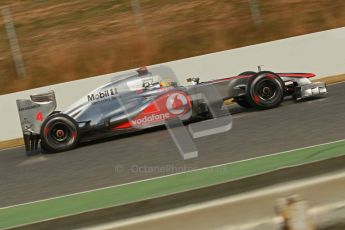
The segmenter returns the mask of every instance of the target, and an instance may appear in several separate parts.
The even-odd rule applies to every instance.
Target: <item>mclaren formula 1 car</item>
[[[236,76],[203,82],[198,78],[187,78],[191,85],[183,86],[179,85],[171,76],[165,77],[166,73],[156,73],[145,68],[141,68],[131,75],[121,76],[87,94],[64,111],[56,111],[56,103],[54,91],[41,94],[31,95],[29,99],[16,100],[27,153],[38,150],[40,145],[45,152],[55,152],[66,151],[76,147],[79,143],[107,136],[136,131],[163,124],[168,120],[177,118],[183,121],[188,121],[196,117],[208,117],[221,116],[222,114],[211,113],[211,106],[220,112],[223,108],[223,101],[231,98],[241,106],[246,108],[267,109],[277,107],[287,95],[297,100],[311,97],[325,95],[327,91],[325,83],[320,82],[314,83],[309,80],[316,75],[309,73],[275,73],[268,71],[244,72]]]

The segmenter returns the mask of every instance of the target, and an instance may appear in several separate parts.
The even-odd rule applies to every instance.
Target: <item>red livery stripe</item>
[[[316,76],[315,74],[311,73],[279,73],[277,74],[281,77],[288,77],[303,78],[311,78]]]

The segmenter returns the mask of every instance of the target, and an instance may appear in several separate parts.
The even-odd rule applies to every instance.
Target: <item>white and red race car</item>
[[[30,99],[17,99],[17,104],[27,153],[38,149],[39,143],[44,150],[50,152],[66,151],[77,146],[79,142],[87,141],[112,135],[135,131],[164,124],[166,120],[178,118],[184,122],[196,117],[222,116],[223,101],[231,98],[240,105],[247,108],[268,109],[276,107],[288,96],[292,96],[295,100],[299,100],[310,97],[325,95],[327,91],[325,83],[320,82],[314,83],[309,80],[316,75],[309,73],[274,73],[269,71],[245,72],[233,77],[223,78],[204,82],[200,82],[199,78],[190,78],[186,80],[193,84],[186,86],[179,85],[176,80],[165,78],[166,73],[162,74],[149,71],[145,68],[141,68],[135,73],[117,78],[109,83],[95,89],[63,111],[56,111],[56,102],[54,92],[32,95]]]

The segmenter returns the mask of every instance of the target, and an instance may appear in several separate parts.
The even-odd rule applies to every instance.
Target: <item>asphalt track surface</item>
[[[227,132],[206,137],[195,139],[195,144],[199,153],[199,157],[188,160],[183,160],[167,130],[163,129],[154,130],[136,135],[110,139],[91,143],[71,151],[57,154],[40,155],[29,157],[25,156],[23,147],[0,151],[0,207],[8,206],[58,196],[115,185],[136,181],[193,169],[232,162],[284,151],[338,140],[345,139],[345,83],[328,86],[329,94],[324,98],[315,99],[297,103],[290,100],[284,101],[280,107],[271,110],[259,111],[242,109],[237,106],[231,106],[230,110],[233,115],[233,128]]]

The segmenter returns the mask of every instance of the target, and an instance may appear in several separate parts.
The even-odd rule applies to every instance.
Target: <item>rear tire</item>
[[[267,71],[263,71],[258,73],[249,79],[246,94],[246,98],[250,104],[254,107],[258,109],[270,109],[276,107],[280,105],[284,98],[284,83],[279,76],[272,72]]]
[[[50,116],[43,122],[40,133],[41,139],[41,148],[46,152],[58,152],[67,151],[72,149],[76,147],[79,141],[79,130],[78,125],[74,119],[65,114],[57,113]]]

